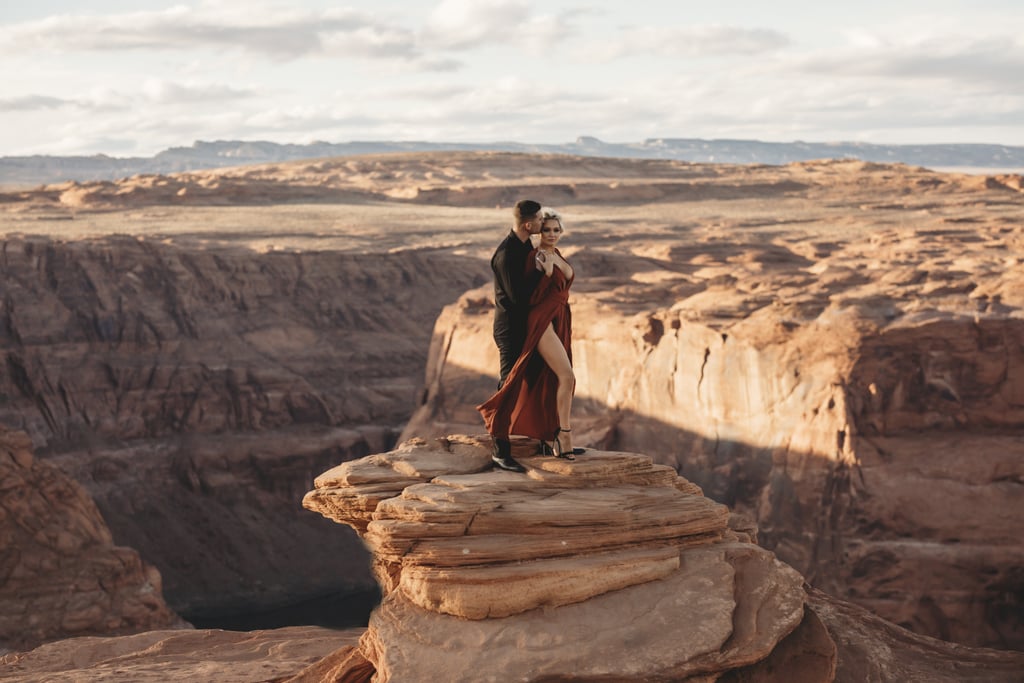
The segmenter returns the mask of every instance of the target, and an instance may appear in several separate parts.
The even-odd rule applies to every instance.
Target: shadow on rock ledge
[[[1021,654],[972,649],[916,636],[817,591],[808,596],[801,575],[755,544],[752,526],[703,495],[699,488],[645,455],[591,450],[573,462],[531,455],[532,443],[514,442],[513,453],[528,469],[525,475],[491,470],[488,437],[451,436],[430,442],[414,438],[392,451],[341,464],[317,478],[303,505],[356,530],[373,551],[375,572],[385,597],[356,648],[343,648],[290,681],[705,681],[780,681],[895,680],[886,676],[907,673],[918,680],[1013,680],[1024,661]]]

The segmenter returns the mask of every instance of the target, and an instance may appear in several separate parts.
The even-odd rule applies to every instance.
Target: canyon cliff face
[[[762,542],[819,586],[923,633],[997,647],[1021,647],[1021,432],[1021,332],[1024,201],[1021,176],[960,177],[906,166],[824,161],[778,167],[522,155],[456,153],[348,158],[57,186],[0,195],[4,237],[0,251],[0,423],[29,433],[39,459],[58,466],[88,489],[118,544],[131,546],[162,572],[168,604],[192,618],[265,610],[346,591],[374,589],[369,556],[357,538],[298,506],[317,473],[342,461],[386,450],[402,430],[404,438],[481,431],[475,407],[494,390],[497,361],[490,333],[489,255],[506,230],[511,202],[527,195],[564,210],[568,230],[561,247],[579,272],[574,290],[577,440],[603,448],[645,452],[697,484],[712,498],[757,518]]]
[[[1024,510],[1021,492],[1024,443],[1020,438],[1024,357],[1024,320],[1002,319],[886,323],[859,309],[824,309],[819,319],[788,327],[784,321],[747,318],[744,325],[714,327],[666,310],[614,324],[615,314],[580,295],[574,303],[574,358],[577,380],[576,441],[608,448],[652,451],[719,500],[757,519],[762,542],[823,590],[869,607],[884,618],[930,636],[977,645],[1023,648],[1020,615],[1022,545],[1016,530]],[[474,403],[492,391],[496,354],[487,346],[489,315],[481,289],[449,308],[440,319],[431,365],[431,396],[404,433],[431,435],[473,426]]]
[[[481,266],[453,256],[427,253],[363,254],[345,253],[263,254],[237,249],[197,251],[127,236],[67,242],[24,237],[4,240],[2,254],[3,311],[0,320],[0,423],[28,432],[40,458],[63,469],[88,489],[119,543],[133,547],[162,571],[167,601],[180,613],[195,617],[263,610],[341,591],[372,589],[367,555],[354,536],[324,535],[325,523],[298,505],[315,473],[338,461],[388,447],[417,398],[432,323],[444,300],[484,280]]]
[[[513,439],[512,452],[527,470],[522,475],[490,469],[490,438],[451,435],[430,441],[414,438],[392,451],[345,463],[318,476],[303,505],[356,530],[370,546],[384,598],[356,647],[343,647],[323,661],[331,676],[296,680],[393,681],[444,679],[484,681],[796,681],[1017,681],[1024,659],[1022,653],[975,649],[917,636],[819,591],[805,591],[803,577],[755,543],[750,524],[702,495],[699,488],[646,455],[590,449],[574,461],[538,456],[532,439]]]
[[[937,638],[1002,648],[1023,648],[1020,520],[1024,515],[1024,282],[1019,255],[1024,252],[1024,231],[1003,217],[971,219],[973,228],[889,227],[862,236],[812,240],[777,237],[767,243],[733,241],[714,234],[685,243],[667,238],[658,247],[628,238],[614,248],[572,245],[570,231],[563,250],[578,272],[573,299],[573,353],[577,380],[574,427],[577,441],[607,448],[655,453],[715,499],[756,518],[763,544],[825,591],[864,605],[888,620]],[[482,286],[445,310],[436,326],[427,376],[428,398],[403,432],[403,439],[479,429],[475,406],[493,391],[497,357],[489,331],[491,312],[489,290]],[[930,207],[922,222],[942,212],[942,205],[913,199]],[[872,173],[863,170],[850,180],[870,185]],[[1005,200],[1019,211],[1022,203],[1015,194]]]
[[[83,488],[55,467],[33,457],[30,440],[25,433],[0,428],[0,612],[0,651],[30,649],[45,641],[76,636],[121,633],[176,627],[183,628],[188,626],[166,606],[162,595],[160,572],[140,558],[135,550],[114,544],[110,532],[91,498]]]
[[[160,631],[118,637],[69,639],[0,658],[6,676],[25,682],[61,679],[159,682],[179,678],[233,682],[267,680],[295,683],[445,680],[703,681],[781,683],[903,681],[1006,683],[1019,680],[1024,654],[962,646],[910,633],[852,604],[807,587],[798,573],[755,544],[756,530],[745,518],[702,496],[699,488],[644,454],[591,450],[573,462],[536,456],[533,442],[514,438],[512,451],[528,469],[523,475],[491,470],[488,438],[452,434],[429,442],[417,438],[389,451],[342,463],[317,477],[303,504],[363,535],[373,552],[375,572],[385,596],[365,629],[331,630],[308,626],[245,632],[214,630]]]

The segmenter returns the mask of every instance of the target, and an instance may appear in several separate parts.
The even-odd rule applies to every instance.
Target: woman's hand
[[[558,257],[553,253],[548,253],[542,250],[538,250],[535,260],[537,269],[543,271],[545,275],[551,277],[555,263],[554,259]]]

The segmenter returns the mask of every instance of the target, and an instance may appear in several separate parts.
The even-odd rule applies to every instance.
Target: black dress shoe
[[[524,467],[510,456],[504,456],[492,455],[492,461],[496,467],[508,471],[524,473],[528,470]]]
[[[495,438],[493,442],[492,461],[496,467],[508,471],[525,473],[527,469],[511,457],[511,445],[509,441],[505,439]]]

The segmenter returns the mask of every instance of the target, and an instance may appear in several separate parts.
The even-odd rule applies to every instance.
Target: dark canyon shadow
[[[488,279],[486,262],[450,254],[404,252],[372,255],[332,252],[265,254],[239,248],[196,251],[125,236],[67,242],[36,236],[4,239],[0,283],[4,293],[0,322],[0,424],[29,433],[37,457],[57,465],[85,487],[103,514],[116,543],[132,547],[161,571],[164,597],[175,612],[198,621],[271,613],[334,596],[365,595],[376,590],[365,551],[353,533],[301,508],[301,499],[317,475],[342,461],[388,449],[408,415],[422,382],[432,326],[442,307]]]

